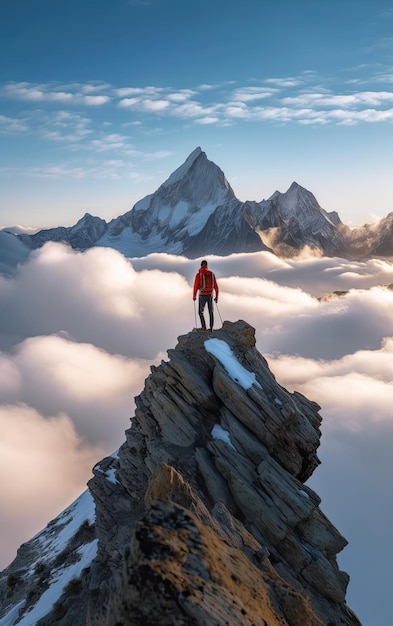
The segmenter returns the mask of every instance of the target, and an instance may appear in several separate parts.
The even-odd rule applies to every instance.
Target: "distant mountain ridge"
[[[367,258],[371,256],[393,256],[393,212],[376,224],[353,229],[342,223],[337,213],[324,211],[312,193],[294,181],[285,193],[275,191],[267,200],[242,202],[238,199],[221,169],[198,147],[188,157],[155,192],[138,201],[131,210],[109,222],[86,213],[74,226],[42,230],[32,235],[24,233],[15,236],[31,249],[39,247],[48,241],[66,242],[75,249],[82,251],[94,246],[112,247],[129,257],[139,257],[154,253],[164,252],[194,258],[210,254],[225,256],[234,253],[268,250],[284,257],[295,256],[306,247],[325,256],[340,256],[346,258]]]

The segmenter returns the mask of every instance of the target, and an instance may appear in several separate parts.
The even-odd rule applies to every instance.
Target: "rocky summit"
[[[168,351],[168,359],[153,367],[142,392],[136,399],[136,411],[119,452],[98,462],[88,487],[95,503],[95,551],[61,593],[34,623],[27,618],[41,600],[35,580],[35,599],[27,609],[22,600],[29,592],[17,578],[16,569],[28,571],[32,586],[34,566],[26,557],[37,553],[25,546],[16,565],[7,569],[8,596],[3,589],[3,611],[0,624],[45,624],[101,626],[239,625],[250,626],[353,626],[361,624],[345,602],[349,576],[338,568],[336,556],[348,543],[321,511],[319,496],[305,484],[319,463],[317,455],[321,433],[320,406],[298,393],[289,393],[275,379],[262,355],[256,350],[254,329],[244,321],[224,322],[222,329],[211,332],[193,331],[179,338],[176,347]],[[73,515],[74,534],[65,553],[70,564],[93,544],[91,523],[78,526]],[[62,522],[51,523],[52,542],[57,526],[63,534],[66,522],[63,513]]]

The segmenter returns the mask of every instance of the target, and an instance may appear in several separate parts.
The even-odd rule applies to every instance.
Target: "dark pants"
[[[206,325],[204,315],[204,310],[206,303],[208,306],[210,325],[210,330],[212,330],[214,325],[213,304],[213,299],[212,295],[199,295],[199,315],[201,323],[202,329],[206,329]]]

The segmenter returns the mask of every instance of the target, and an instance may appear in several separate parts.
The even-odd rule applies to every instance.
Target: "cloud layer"
[[[73,109],[82,107],[91,108],[114,106],[132,112],[183,119],[199,124],[216,124],[227,125],[242,121],[294,122],[299,124],[334,125],[353,125],[361,123],[374,123],[391,121],[393,117],[393,91],[378,88],[381,81],[386,87],[392,80],[391,74],[373,73],[363,83],[373,85],[373,89],[359,89],[360,80],[356,80],[356,69],[352,78],[342,83],[337,93],[337,85],[327,78],[308,71],[295,76],[254,80],[254,84],[239,85],[234,81],[216,85],[212,84],[177,89],[161,86],[146,86],[138,85],[117,87],[103,82],[71,83],[61,84],[53,82],[49,83],[7,82],[0,86],[0,97],[6,101],[12,101],[41,106],[45,103]],[[19,132],[25,130],[25,121],[18,118],[4,120],[0,119],[8,132]]]
[[[177,341],[177,337],[195,327],[195,310],[190,289],[199,262],[166,255],[127,260],[114,250],[97,248],[79,254],[62,245],[50,243],[33,253],[12,278],[0,277],[0,369],[1,475],[0,562],[3,567],[12,559],[19,544],[29,538],[82,491],[96,461],[120,446],[134,409],[133,397],[140,392],[151,364],[158,362]],[[365,623],[370,623],[378,605],[379,616],[387,609],[384,586],[391,560],[388,523],[393,511],[389,478],[393,469],[389,442],[393,433],[392,407],[393,351],[393,292],[385,286],[393,282],[393,264],[384,260],[354,263],[338,259],[303,258],[283,261],[266,252],[208,259],[218,278],[221,292],[215,321],[245,319],[256,328],[257,347],[267,358],[274,375],[285,388],[300,391],[320,405],[323,418],[320,455],[323,462],[310,482],[322,498],[322,508],[350,542],[341,557],[341,566],[351,574],[348,602]],[[345,295],[318,298],[335,290],[343,291]],[[372,536],[373,551],[366,549]],[[369,566],[363,567],[365,550]]]

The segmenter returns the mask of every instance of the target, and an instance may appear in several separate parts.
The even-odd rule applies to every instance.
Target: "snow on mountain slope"
[[[83,250],[95,245],[98,239],[103,235],[107,228],[107,223],[102,219],[86,213],[73,227],[59,227],[41,230],[33,235],[23,234],[19,235],[20,240],[32,248],[38,248],[48,241],[67,242],[74,248],[78,250]]]
[[[323,231],[337,225],[337,218],[340,224],[340,221],[336,213],[328,214],[325,210],[321,208],[314,195],[309,191],[302,187],[298,183],[293,182],[285,194],[277,191],[267,200],[262,200],[259,204],[261,216],[266,216],[273,213],[275,209],[278,212],[283,222],[287,225],[291,220],[295,220],[302,225],[304,230],[319,231]]]
[[[227,255],[236,252],[252,252],[269,249],[279,254],[295,254],[306,245],[325,251],[331,251],[336,245],[341,249],[342,243],[336,232],[341,223],[337,214],[325,212],[319,205],[313,194],[296,183],[292,184],[286,193],[275,192],[270,198],[259,203],[253,202],[243,203],[238,200],[220,168],[208,159],[199,146],[189,156],[183,164],[172,173],[156,192],[142,199],[128,212],[111,221],[94,245],[113,247],[127,256],[143,256],[156,252],[183,254],[191,258],[211,254]],[[273,238],[271,231],[275,229]]]
[[[260,234],[264,242],[280,255],[292,254],[306,246],[317,249],[326,254],[342,253],[345,248],[344,235],[341,228],[342,224],[336,212],[328,213],[321,208],[314,195],[294,181],[285,193],[276,191],[267,200],[263,200],[259,203],[251,202],[246,203],[246,212],[249,222]]]
[[[233,191],[220,168],[212,162],[208,160],[205,153],[199,147],[192,152],[183,165],[173,172],[152,197],[147,208],[143,202],[135,204],[132,214],[133,222],[138,224],[143,216],[147,222],[163,227],[167,226],[171,229],[192,235],[197,234],[203,227],[209,217],[216,208],[232,200],[235,196]]]
[[[104,235],[97,241],[97,245],[115,247],[125,253],[129,252],[134,256],[140,256],[154,252],[162,252],[181,254],[191,239],[201,231],[209,218],[219,206],[227,204],[235,198],[234,193],[220,168],[208,159],[202,149],[196,148],[182,165],[170,175],[154,194],[147,196],[135,204],[132,210],[112,221]]]
[[[60,599],[65,589],[80,577],[84,569],[88,567],[96,556],[97,544],[94,531],[95,517],[95,506],[90,492],[86,490],[65,510],[27,543],[21,546],[13,563],[3,571],[0,581],[0,626],[14,626],[15,622],[21,626],[34,626],[58,604],[60,609]],[[7,606],[7,593],[11,587],[19,601]]]
[[[19,235],[20,240],[33,249],[50,240],[67,242],[76,250],[85,250],[93,246],[111,247],[130,257],[139,257],[162,252],[193,258],[210,254],[227,255],[237,252],[252,252],[269,249],[279,256],[295,256],[307,246],[320,254],[350,258],[368,258],[374,254],[386,256],[393,255],[393,240],[383,227],[383,221],[372,229],[366,225],[355,232],[343,224],[336,212],[327,212],[320,206],[312,193],[294,181],[285,193],[276,191],[266,200],[241,202],[236,197],[222,170],[207,158],[206,154],[198,146],[155,192],[138,201],[131,210],[107,223],[101,219],[87,214],[72,227],[62,227],[40,231],[33,235],[23,234]]]
[[[144,239],[139,233],[135,233],[130,226],[126,226],[118,234],[114,235],[109,231],[97,241],[96,245],[100,247],[110,247],[117,250],[126,256],[141,257],[154,253],[165,252],[169,254],[183,254],[183,246],[181,241],[173,242],[164,238],[162,234],[158,230]]]
[[[207,250],[209,254],[214,254],[222,256],[243,252],[253,252],[269,249],[262,241],[260,237],[249,224],[245,217],[244,204],[235,198],[230,202],[218,207],[210,217],[200,232],[190,240],[189,244],[185,247],[184,254],[190,258],[194,258],[205,255]]]

